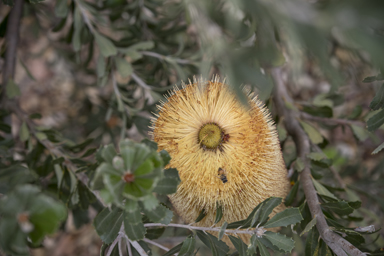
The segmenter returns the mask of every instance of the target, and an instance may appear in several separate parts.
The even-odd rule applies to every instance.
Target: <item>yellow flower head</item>
[[[172,158],[167,168],[177,168],[181,180],[176,193],[171,195],[170,199],[179,215],[187,222],[191,223],[196,219],[203,208],[208,215],[196,225],[211,226],[214,222],[217,204],[223,207],[223,216],[222,221],[232,222],[245,219],[259,203],[272,196],[285,197],[290,187],[275,127],[268,111],[263,104],[251,93],[248,98],[249,107],[243,106],[227,85],[220,82],[217,78],[212,81],[206,81],[200,80],[188,85],[183,85],[182,89],[175,88],[168,97],[168,101],[159,106],[159,114],[152,120],[153,138],[158,144],[159,150],[166,149]],[[282,210],[281,206],[274,209],[277,211]]]

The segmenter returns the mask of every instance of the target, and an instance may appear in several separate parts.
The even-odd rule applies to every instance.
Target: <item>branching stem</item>
[[[293,100],[288,93],[284,82],[282,78],[282,70],[280,67],[271,69],[271,74],[275,84],[275,88],[273,97],[277,112],[280,117],[284,117],[284,123],[288,133],[291,135],[296,145],[298,157],[302,159],[305,164],[305,168],[300,174],[300,179],[306,198],[312,216],[317,218],[317,222],[316,226],[319,232],[321,237],[337,256],[347,256],[347,253],[352,256],[365,256],[366,254],[362,252],[357,248],[346,240],[330,230],[320,206],[320,203],[311,177],[309,161],[306,156],[310,153],[310,141],[308,136],[300,125],[298,120],[300,117],[300,113],[286,107],[285,102],[293,104]]]

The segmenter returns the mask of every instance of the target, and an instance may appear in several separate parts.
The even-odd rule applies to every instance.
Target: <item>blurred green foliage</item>
[[[365,164],[366,152],[359,152],[357,163],[341,154],[331,135],[336,129],[351,130],[356,142],[375,154],[383,150],[384,98],[383,72],[384,68],[383,25],[384,1],[288,0],[284,1],[244,0],[186,1],[136,0],[127,1],[115,0],[68,0],[47,1],[31,0],[25,3],[23,18],[21,40],[38,42],[39,38],[48,38],[48,47],[68,66],[75,84],[71,101],[81,101],[78,113],[57,129],[35,124],[45,116],[32,113],[25,114],[3,107],[0,111],[0,247],[6,253],[12,255],[29,255],[30,248],[41,246],[44,237],[57,231],[71,211],[77,228],[91,221],[104,244],[100,255],[120,255],[115,242],[127,235],[132,245],[133,255],[139,255],[139,249],[152,250],[143,239],[156,239],[163,235],[164,228],[147,228],[150,223],[170,224],[173,216],[166,195],[174,193],[180,180],[176,169],[165,169],[170,159],[167,152],[157,150],[157,145],[149,140],[138,141],[149,136],[150,117],[158,112],[156,105],[172,87],[200,75],[208,79],[217,74],[226,79],[241,100],[246,104],[246,97],[241,90],[244,86],[256,92],[272,111],[274,107],[269,99],[273,88],[270,69],[285,66],[286,80],[298,104],[285,106],[310,117],[299,121],[312,142],[310,158],[313,181],[330,228],[363,251],[382,256],[379,248],[384,247],[383,235],[372,230],[355,228],[381,224],[384,210],[383,191],[383,162]],[[295,251],[300,255],[328,255],[332,253],[315,228],[316,219],[311,216],[299,178],[304,163],[296,157],[295,146],[281,124],[282,117],[275,117],[286,164],[291,171],[292,189],[284,201],[287,206],[294,206],[269,219],[268,215],[281,202],[281,198],[270,198],[255,208],[248,218],[234,223],[224,223],[219,232],[221,238],[226,229],[291,226],[278,233],[267,231],[259,236],[253,235],[248,246],[239,237],[229,236],[236,252],[212,235],[201,231],[188,231],[188,237],[165,254],[193,255],[198,249],[197,237],[214,255],[265,255]],[[16,103],[26,86],[12,79],[1,88],[9,101]],[[356,95],[347,97],[348,92],[359,88],[358,92],[373,91],[372,86],[376,88],[366,107],[360,102],[353,103],[353,108],[344,108]],[[0,42],[4,41],[10,14],[5,5],[13,6],[16,0],[3,0],[0,24]],[[310,76],[313,83],[310,94],[304,94],[307,87],[295,88],[303,74]],[[340,187],[331,174],[334,169],[349,184]],[[97,101],[88,95],[78,98],[87,88],[98,91]],[[9,121],[12,114],[20,119],[19,129],[14,129]],[[89,219],[87,213],[92,207],[99,213],[93,221]],[[20,62],[29,78],[36,81],[27,64]],[[351,55],[361,66],[358,70],[349,62]],[[215,223],[221,220],[223,210],[218,208]],[[344,120],[344,123],[327,123],[324,119]],[[7,49],[3,43],[0,50],[2,60]],[[346,53],[348,61],[340,57],[340,51]],[[43,58],[44,48],[35,58]],[[206,216],[203,211],[197,222]],[[325,81],[325,89],[319,85]]]

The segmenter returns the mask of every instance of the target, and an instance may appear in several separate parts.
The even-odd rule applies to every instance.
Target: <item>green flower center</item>
[[[203,125],[199,132],[198,137],[199,143],[203,148],[208,149],[217,149],[220,145],[221,147],[222,139],[222,129],[217,125],[213,123],[210,123]]]

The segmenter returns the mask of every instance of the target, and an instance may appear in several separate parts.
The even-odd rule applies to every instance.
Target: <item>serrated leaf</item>
[[[93,224],[96,230],[96,231],[102,240],[103,242],[108,244],[112,242],[116,237],[120,229],[121,225],[123,221],[123,211],[116,207],[111,211],[107,208],[105,208],[98,214],[94,220]]]
[[[274,251],[283,252],[285,251],[279,249],[278,247],[274,245],[267,239],[263,237],[260,237],[257,239],[267,247]]]
[[[20,128],[19,137],[20,135],[20,140],[23,142],[27,141],[29,139],[30,135],[29,130],[27,126],[26,122],[23,122]]]
[[[20,89],[16,83],[10,78],[9,78],[7,83],[6,90],[6,94],[9,99],[12,99],[20,95],[21,94]]]
[[[219,232],[218,239],[219,240],[221,240],[223,237],[225,233],[226,229],[228,225],[229,224],[225,221],[221,227]]]
[[[369,136],[369,135],[368,131],[364,128],[360,126],[356,125],[351,125],[351,128],[354,134],[360,142],[361,141],[365,141]]]
[[[384,122],[384,109],[381,110],[381,111],[376,114],[367,121],[368,131],[372,132],[376,130],[382,126]]]
[[[142,203],[145,209],[148,211],[154,210],[159,204],[159,202],[157,198],[152,194],[148,195],[143,198],[142,199]]]
[[[281,204],[282,200],[282,198],[276,197],[272,197],[267,201],[265,202],[261,209],[260,219],[260,223],[263,224],[268,218],[268,217],[272,212],[274,208]]]
[[[151,211],[147,211],[145,208],[141,210],[143,210],[146,216],[148,216],[149,219],[154,222],[159,222],[163,224],[168,225],[171,221],[173,216],[173,212],[166,207],[160,204],[153,210]]]
[[[259,239],[255,239],[257,240],[255,241],[257,246],[259,249],[260,255],[263,256],[270,256],[270,253],[269,252],[265,246],[265,245],[260,242]]]
[[[323,142],[323,139],[322,135],[318,132],[318,130],[311,125],[305,122],[301,121],[300,122],[300,123],[304,130],[307,134],[312,142],[312,143],[317,144],[319,144]]]
[[[215,220],[214,224],[217,224],[221,219],[223,215],[223,207],[216,202],[216,213]]]
[[[164,195],[168,194],[172,194],[176,192],[178,184],[179,184],[179,180],[172,178],[164,177],[158,182],[156,186],[153,190],[153,192],[160,194],[164,194]]]
[[[110,39],[109,39],[104,36],[103,36],[97,32],[93,33],[93,34],[98,45],[100,49],[101,54],[105,57],[113,56],[117,54],[117,49]]]
[[[293,202],[296,197],[298,191],[299,185],[299,181],[296,181],[295,184],[294,184],[286,198],[285,197],[284,203],[286,206],[290,206]]]
[[[316,224],[317,223],[317,219],[315,216],[306,226],[304,230],[301,232],[300,236],[301,236],[306,233],[310,231]]]
[[[315,253],[316,248],[318,247],[319,239],[319,234],[316,228],[314,228],[310,230],[307,237],[305,247],[305,255],[314,255]]]
[[[336,200],[338,200],[336,196],[333,194],[317,181],[316,180],[312,178],[312,181],[315,187],[318,194],[327,196]]]
[[[168,165],[169,161],[170,163],[171,157],[167,151],[165,150],[161,150],[159,153],[163,161],[163,165],[165,166]]]
[[[267,239],[274,245],[280,249],[286,252],[291,252],[294,247],[295,243],[294,242],[291,238],[289,238],[284,235],[277,233],[272,232],[270,231],[266,231],[263,236],[263,237]]]
[[[379,88],[369,106],[372,110],[377,110],[383,107],[384,105],[384,84],[382,84]]]
[[[303,216],[302,218],[299,208],[288,208],[283,211],[278,213],[269,220],[264,226],[264,228],[270,228],[283,226],[285,227],[289,225],[295,224],[303,220]]]
[[[140,240],[144,238],[146,233],[146,229],[141,221],[141,216],[139,211],[138,211],[134,213],[130,213],[124,212],[124,229],[127,235],[130,240]]]
[[[178,255],[181,256],[191,256],[193,255],[196,243],[196,240],[194,236],[190,236],[186,239],[185,239],[183,243],[179,253]]]
[[[381,151],[384,147],[384,142],[378,146],[371,154],[374,155],[372,154],[376,154]]]
[[[238,252],[239,254],[239,256],[247,256],[246,252],[247,250],[247,245],[239,238],[232,236],[228,236],[230,240]]]
[[[348,215],[352,213],[354,210],[347,202],[343,201],[337,201],[339,202],[323,203],[321,205],[322,207],[328,209],[332,211],[340,216]]]
[[[116,57],[115,60],[116,66],[119,73],[123,78],[130,76],[132,74],[133,70],[131,63],[130,63],[124,59],[119,57]]]

